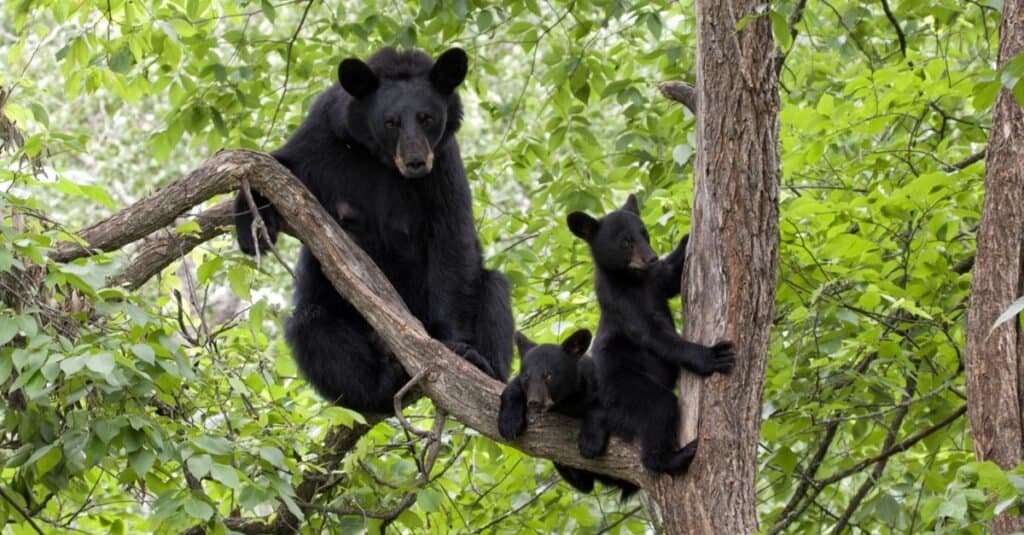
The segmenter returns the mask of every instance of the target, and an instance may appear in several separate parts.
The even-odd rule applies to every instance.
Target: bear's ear
[[[526,354],[526,353],[537,345],[537,344],[524,335],[521,331],[516,331],[514,337],[516,346],[518,350],[521,361]]]
[[[561,347],[565,352],[574,358],[579,358],[586,353],[591,341],[591,334],[589,330],[585,329],[579,329],[562,342]]]
[[[466,54],[461,48],[451,48],[440,55],[431,70],[429,75],[432,85],[440,92],[446,95],[452,93],[464,80],[467,73],[468,65],[468,59]]]
[[[625,211],[631,212],[639,216],[640,211],[637,199],[635,194],[630,194],[621,209]]]
[[[375,92],[379,85],[379,79],[369,66],[361,60],[354,58],[349,58],[344,60],[339,64],[338,73],[338,78],[343,89],[356,99],[362,99],[370,95]]]
[[[589,242],[597,232],[599,225],[599,221],[586,213],[577,211],[569,214],[567,218],[567,222],[570,229],[573,234]]]

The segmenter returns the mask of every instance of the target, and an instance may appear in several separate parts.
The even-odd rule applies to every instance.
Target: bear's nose
[[[413,159],[405,160],[405,165],[407,169],[413,172],[421,172],[425,170],[426,165],[426,161],[422,159]]]

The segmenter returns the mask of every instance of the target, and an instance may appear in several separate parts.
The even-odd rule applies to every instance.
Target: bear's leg
[[[309,383],[328,401],[360,412],[393,413],[393,395],[410,379],[394,357],[379,350],[371,341],[372,332],[361,318],[357,320],[341,316],[320,305],[300,302],[286,324],[285,335],[298,366]]]
[[[667,392],[660,392],[656,395],[651,395],[647,400],[647,409],[644,413],[635,415],[642,420],[641,453],[643,465],[650,470],[678,475],[686,472],[694,457],[697,445],[696,440],[677,450],[675,446],[679,417],[676,396]]]
[[[476,317],[475,338],[475,349],[490,365],[494,372],[493,376],[503,382],[507,381],[509,375],[513,353],[514,321],[510,304],[510,286],[505,276],[498,271],[484,270],[481,275],[480,292],[478,296],[479,305]]]
[[[510,440],[514,439],[524,432],[526,428],[526,396],[520,379],[517,375],[506,387],[503,391],[500,400],[498,423],[499,432],[502,437]]]
[[[594,489],[595,474],[586,470],[578,469],[557,463],[553,463],[556,470],[563,479],[570,485],[577,490],[584,493],[589,493]]]
[[[595,406],[588,409],[584,415],[578,439],[578,447],[581,455],[585,458],[594,458],[604,453],[606,449],[610,433],[604,408],[599,406]]]

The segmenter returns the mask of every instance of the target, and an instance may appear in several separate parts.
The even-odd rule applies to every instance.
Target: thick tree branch
[[[224,233],[232,221],[233,211],[233,202],[226,201],[204,211],[193,219],[199,225],[199,232],[185,235],[176,233],[169,228],[161,229],[143,240],[127,265],[121,273],[108,281],[113,286],[124,286],[131,290],[135,290],[176,260],[182,258],[196,247]]]
[[[666,81],[658,84],[658,88],[663,96],[680,103],[687,107],[695,116],[697,113],[697,96],[694,87],[685,82],[679,81]]]
[[[191,208],[218,194],[226,193],[237,189],[240,180],[248,174],[271,176],[279,175],[283,167],[270,157],[253,158],[254,152],[244,151],[221,151],[186,177],[171,184],[152,195],[115,214],[76,233],[83,243],[68,242],[59,244],[50,257],[57,261],[65,262],[89,255],[92,250],[109,251],[119,249],[173,223],[176,218]]]
[[[430,337],[406,307],[388,280],[315,199],[283,166],[267,154],[242,150],[220,151],[184,178],[104,220],[83,229],[79,235],[85,245],[74,243],[59,244],[52,257],[64,261],[87,255],[92,250],[113,250],[138,240],[172,223],[181,213],[213,196],[235,190],[244,178],[273,203],[282,217],[321,262],[326,275],[342,295],[359,310],[411,375],[428,370],[420,386],[436,405],[466,425],[499,442],[504,442],[496,427],[500,393],[504,387]],[[613,438],[606,455],[596,461],[579,457],[575,444],[578,422],[557,414],[531,414],[527,431],[511,445],[532,456],[550,459],[566,465],[609,475],[641,485],[647,482],[635,448]]]

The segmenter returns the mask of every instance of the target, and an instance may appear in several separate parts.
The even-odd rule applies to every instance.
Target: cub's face
[[[576,393],[578,383],[577,364],[589,346],[591,334],[588,330],[583,329],[575,332],[559,345],[553,344],[536,345],[517,332],[516,341],[521,357],[521,367],[519,376],[526,394],[527,406],[530,410],[548,410],[554,405],[565,401]]]
[[[643,272],[651,268],[657,262],[658,257],[651,247],[648,231],[639,216],[639,209],[635,196],[631,194],[623,207],[608,214],[599,220],[582,212],[574,212],[568,215],[567,221],[571,231],[589,244],[595,263],[605,269],[615,271],[629,271]]]
[[[365,118],[365,128],[369,130],[369,142],[382,161],[393,166],[405,178],[415,179],[429,175],[434,165],[434,150],[443,138],[451,117],[460,112],[449,108],[459,103],[453,92],[464,81],[467,70],[467,56],[461,49],[453,48],[440,55],[428,72],[417,76],[379,76],[370,65],[357,59],[345,59],[339,66],[339,82],[345,90],[358,101],[360,112]]]

